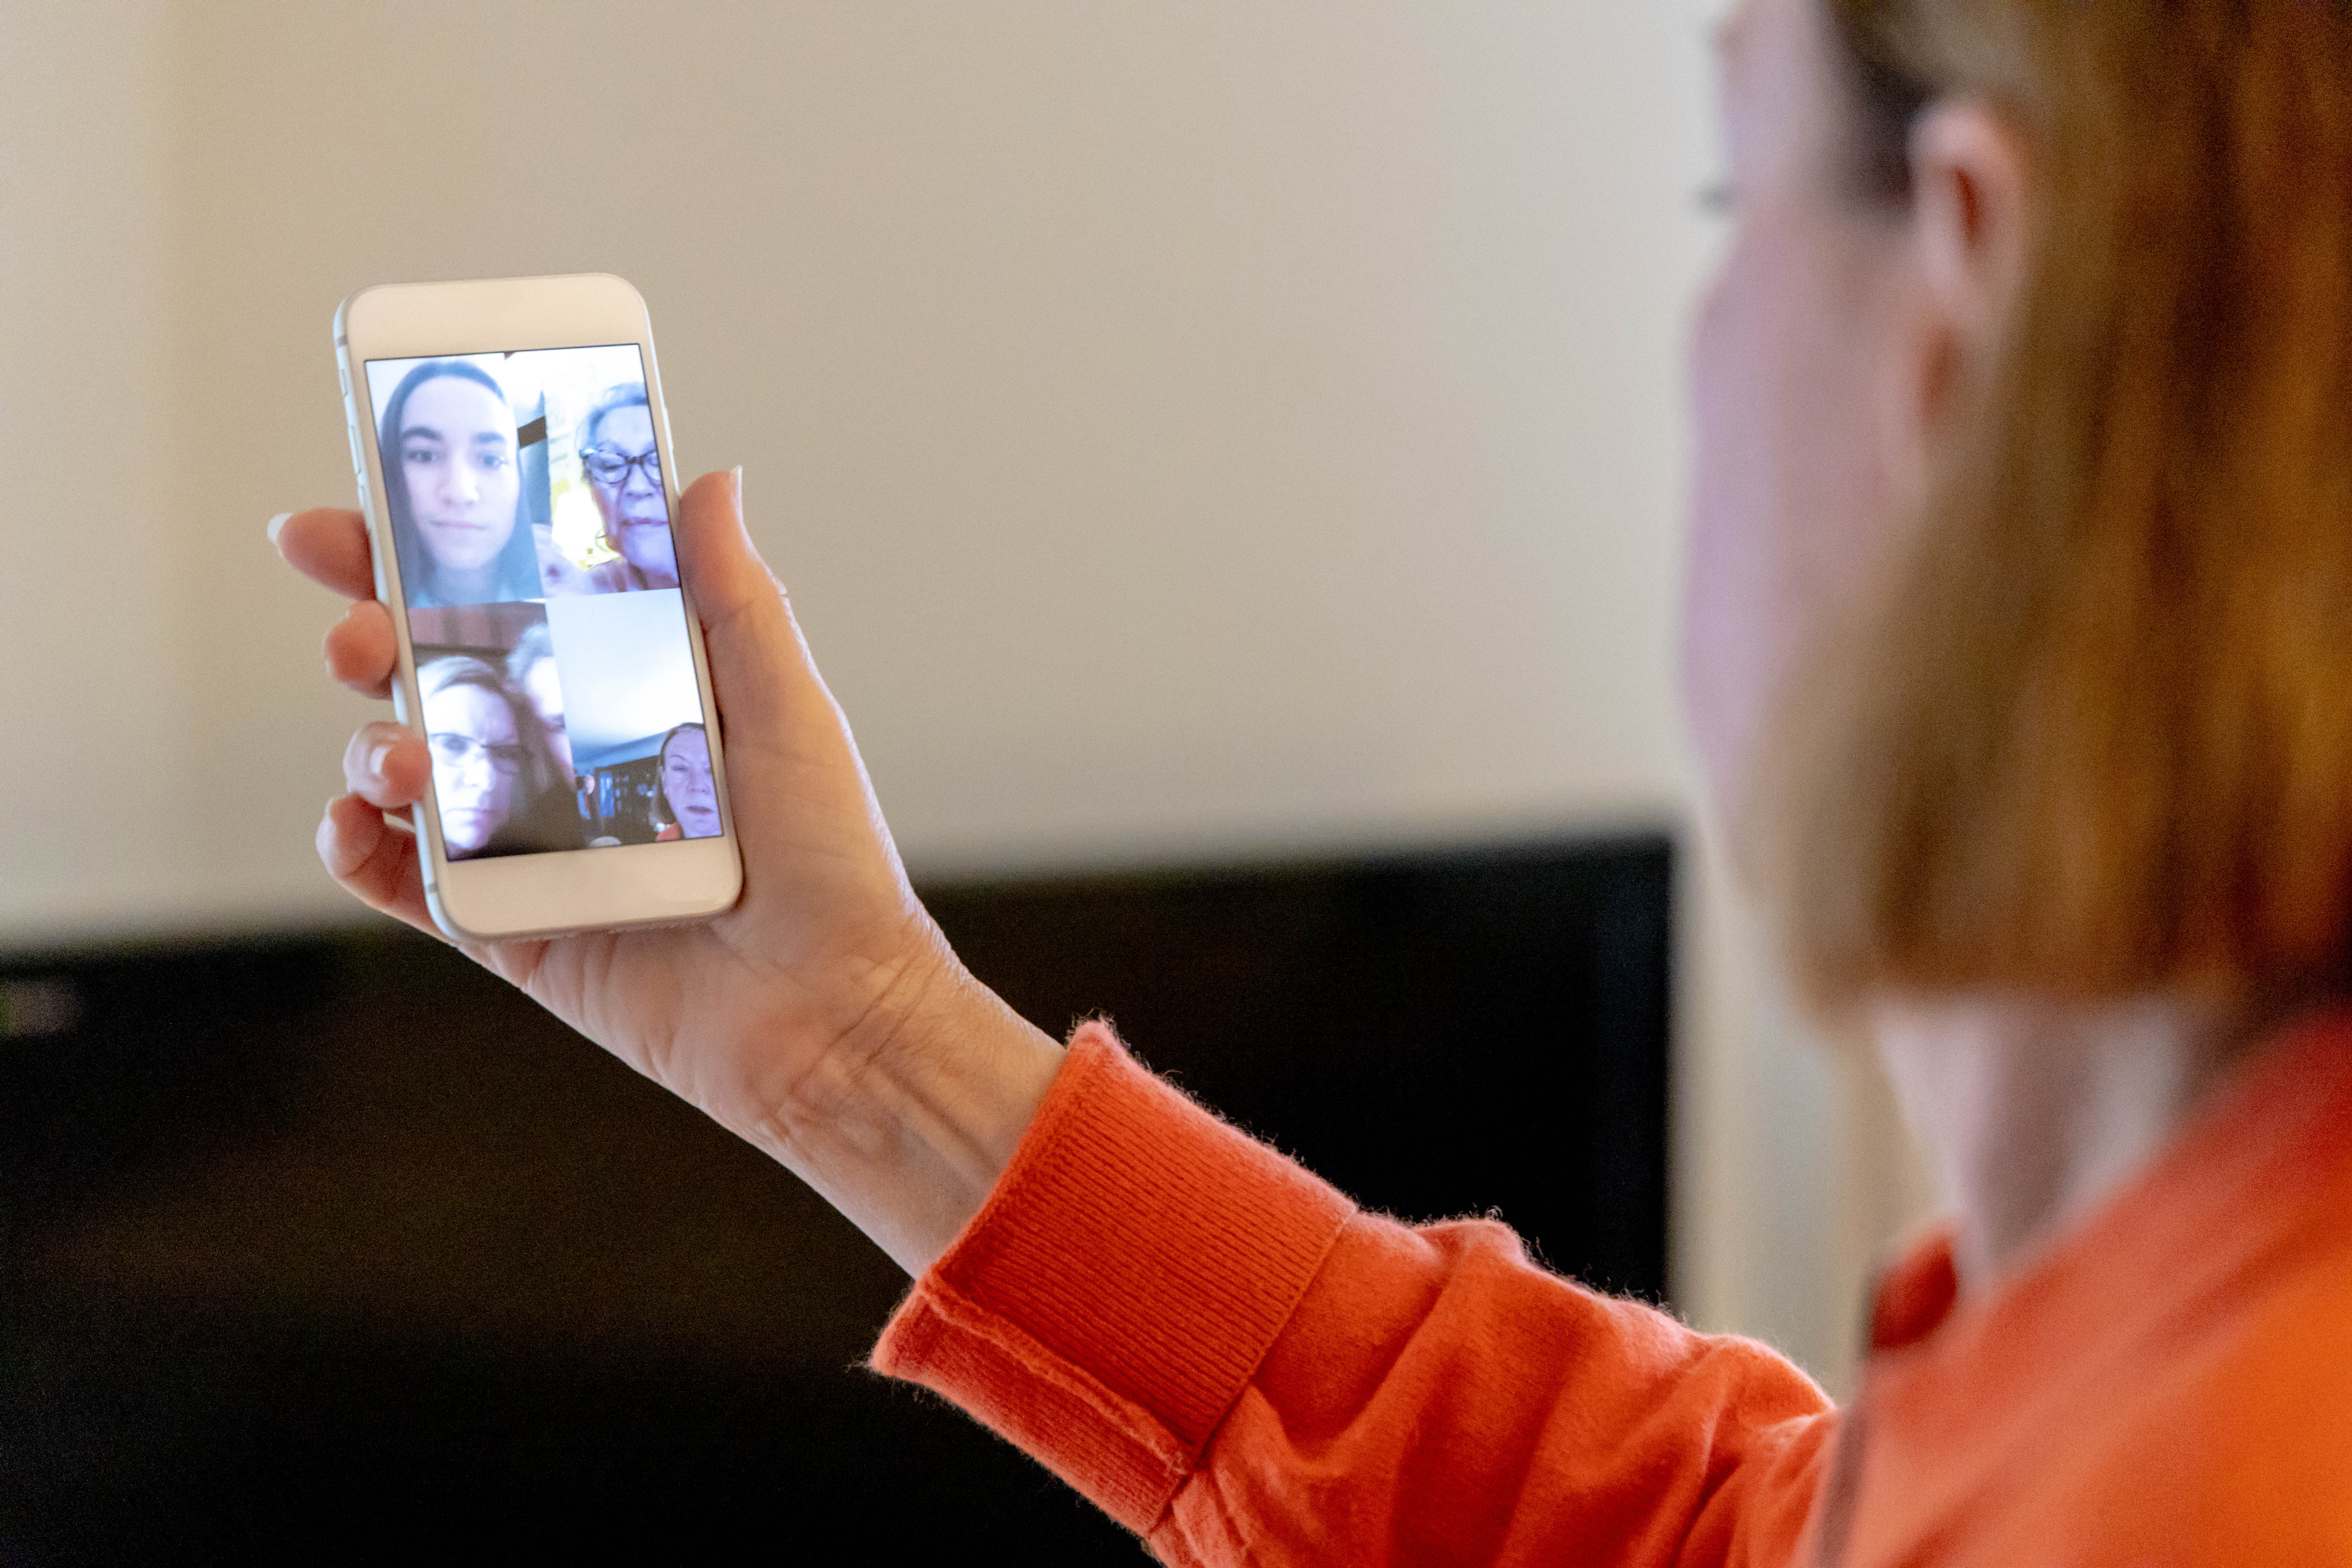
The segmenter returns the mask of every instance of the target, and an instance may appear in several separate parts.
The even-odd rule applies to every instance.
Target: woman
[[[722,831],[705,730],[698,721],[675,726],[664,738],[658,752],[661,765],[652,808],[658,825],[656,841],[719,837]]]
[[[585,837],[560,809],[569,791],[558,789],[549,743],[530,702],[488,665],[468,656],[446,656],[419,667],[419,689],[445,845],[452,860],[583,847]]]
[[[490,374],[465,360],[420,363],[404,376],[383,405],[380,428],[388,502],[408,605],[428,607],[537,599],[542,595],[534,533],[518,521],[521,488],[514,419],[504,390]]]
[[[1779,1357],[1550,1278],[1485,1221],[1411,1229],[1373,1215],[1142,1073],[1095,1024],[1062,1050],[962,971],[908,892],[847,733],[740,522],[740,478],[706,477],[684,497],[680,539],[730,723],[745,900],[694,936],[505,945],[481,959],[805,1177],[918,1277],[875,1362],[943,1392],[1040,1457],[1174,1562],[1721,1563],[2303,1563],[2352,1556],[2352,451],[2339,427],[2352,363],[2352,13],[2304,0],[1747,0],[1724,33],[1723,99],[1736,235],[1698,320],[1692,360],[1699,464],[1687,616],[1688,698],[1716,797],[1806,991],[1826,1014],[1874,1039],[1944,1173],[1953,1215],[1881,1280],[1861,1395],[1843,1413]],[[362,731],[319,839],[328,868],[364,901],[425,923],[414,852],[381,818],[418,788],[416,749],[385,725]],[[354,517],[312,511],[280,536],[296,563],[362,597]],[[390,667],[388,626],[362,613],[330,636],[331,664],[372,690]]]
[[[643,382],[616,385],[603,392],[578,425],[577,446],[583,474],[602,522],[602,541],[616,556],[586,568],[560,556],[550,541],[541,551],[543,576],[552,595],[675,589],[678,586],[677,567],[660,460]]]
[[[551,626],[542,619],[528,626],[509,654],[505,668],[509,686],[529,702],[545,742],[551,777],[571,798],[571,815],[583,833],[590,832],[595,817],[589,803],[587,781],[576,773],[563,703],[559,666],[555,658]],[[561,820],[560,796],[551,791],[548,807],[551,816]]]
[[[507,656],[506,676],[510,687],[529,700],[549,749],[549,756],[557,775],[569,782],[574,770],[563,706],[560,675],[550,626],[543,619],[527,626]]]

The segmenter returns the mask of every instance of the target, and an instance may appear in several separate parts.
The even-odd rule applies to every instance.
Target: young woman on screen
[[[489,373],[464,360],[423,363],[405,374],[383,405],[380,427],[387,499],[407,603],[416,608],[537,599],[542,593],[537,551],[530,528],[518,524],[522,487],[515,422],[505,391]]]
[[[707,476],[686,494],[679,535],[727,716],[747,889],[740,907],[698,932],[502,947],[479,957],[806,1178],[918,1277],[875,1362],[944,1393],[1035,1454],[1178,1563],[2088,1564],[2352,1562],[2352,6],[2322,0],[1743,0],[1722,36],[1722,92],[1734,233],[1692,346],[1697,468],[1686,637],[1687,696],[1716,799],[1806,995],[1876,1045],[1944,1174],[1952,1215],[1881,1279],[1860,1394],[1843,1411],[1765,1346],[1706,1335],[1544,1273],[1490,1222],[1409,1227],[1370,1214],[1142,1072],[1099,1024],[1061,1047],[1014,1016],[960,966],[909,892],[844,722],[741,525],[740,477]],[[421,787],[419,750],[385,725],[362,731],[319,839],[328,868],[361,899],[429,930],[414,852],[381,818]],[[280,538],[296,564],[360,597],[351,513],[297,516]],[[360,613],[330,638],[335,668],[372,690],[389,668],[389,629]]]

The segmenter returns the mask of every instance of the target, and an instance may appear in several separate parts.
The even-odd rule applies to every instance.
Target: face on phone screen
[[[366,363],[395,561],[404,593],[446,851],[451,860],[719,836],[722,830],[674,550],[661,463],[639,348],[625,344]]]

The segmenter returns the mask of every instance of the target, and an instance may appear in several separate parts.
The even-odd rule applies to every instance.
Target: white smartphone
[[[609,274],[371,287],[339,308],[334,331],[359,496],[370,526],[376,594],[391,611],[399,639],[394,697],[400,721],[424,732],[434,758],[430,790],[413,816],[432,914],[453,939],[483,941],[701,920],[730,908],[740,892],[741,868],[703,637],[678,570],[673,535],[677,475],[645,303],[633,286]]]

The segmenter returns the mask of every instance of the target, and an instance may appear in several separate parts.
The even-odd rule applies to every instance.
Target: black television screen
[[[513,1545],[680,1554],[789,1521],[861,1521],[875,1561],[1001,1550],[1040,1563],[1134,1562],[1135,1543],[1028,1461],[937,1402],[855,1369],[906,1284],[887,1260],[786,1173],[632,1074],[446,947],[412,934],[377,930],[0,959],[0,1562],[37,1564]],[[1553,1267],[1607,1289],[1664,1297],[1672,847],[1643,837],[1254,867],[931,887],[926,899],[974,973],[1050,1032],[1106,1014],[1148,1063],[1373,1207],[1415,1219],[1499,1211]]]

